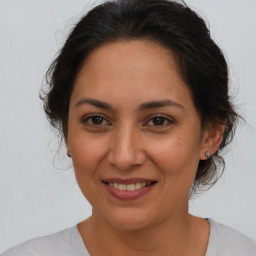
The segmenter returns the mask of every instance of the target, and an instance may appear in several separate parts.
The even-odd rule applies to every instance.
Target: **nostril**
[[[109,163],[113,166],[115,166],[117,169],[125,171],[135,167],[136,166],[142,165],[145,162],[146,158],[146,157],[142,151],[135,149],[124,149],[126,150],[120,149],[115,149],[115,152],[114,150],[110,151],[107,158],[108,158]]]

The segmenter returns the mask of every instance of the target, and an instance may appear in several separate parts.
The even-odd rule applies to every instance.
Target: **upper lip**
[[[126,179],[118,178],[106,178],[101,181],[110,183],[125,184],[140,183],[157,182],[157,180],[150,179],[144,178],[130,178]]]

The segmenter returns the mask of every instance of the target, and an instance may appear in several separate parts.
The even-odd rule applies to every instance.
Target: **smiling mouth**
[[[134,191],[139,190],[146,187],[152,186],[157,183],[157,181],[145,182],[139,182],[126,184],[120,183],[104,181],[104,179],[102,182],[110,187],[111,187],[117,190],[122,191]]]

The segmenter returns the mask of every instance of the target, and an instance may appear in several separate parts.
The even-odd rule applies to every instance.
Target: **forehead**
[[[85,60],[77,76],[72,97],[74,98],[85,97],[99,97],[104,100],[118,98],[128,99],[130,97],[140,100],[158,100],[164,96],[168,95],[174,99],[182,102],[185,100],[191,99],[190,92],[187,85],[183,81],[181,77],[178,64],[174,55],[170,50],[154,42],[146,40],[131,40],[129,41],[118,41],[104,45],[94,50]]]
[[[105,44],[97,48],[90,53],[85,60],[78,74],[78,77],[85,72],[100,72],[101,76],[97,78],[99,78],[106,74],[110,75],[109,71],[115,72],[116,76],[121,77],[122,73],[118,72],[117,74],[115,71],[126,71],[125,74],[130,75],[131,79],[135,73],[135,71],[139,71],[142,75],[149,70],[159,74],[164,72],[168,68],[175,69],[179,73],[179,67],[172,51],[163,46],[158,43],[144,39],[138,39],[136,40],[122,40]]]

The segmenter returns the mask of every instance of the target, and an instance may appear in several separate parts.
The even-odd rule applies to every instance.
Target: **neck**
[[[138,230],[125,230],[116,228],[105,220],[99,215],[97,213],[93,212],[92,216],[85,221],[79,224],[79,230],[84,240],[86,247],[92,256],[103,255],[117,255],[124,256],[129,255],[140,256],[145,255],[149,256],[162,255],[187,255],[186,251],[190,251],[190,256],[193,245],[193,234],[194,224],[193,217],[186,212],[182,214],[177,214],[164,221],[153,224]]]

